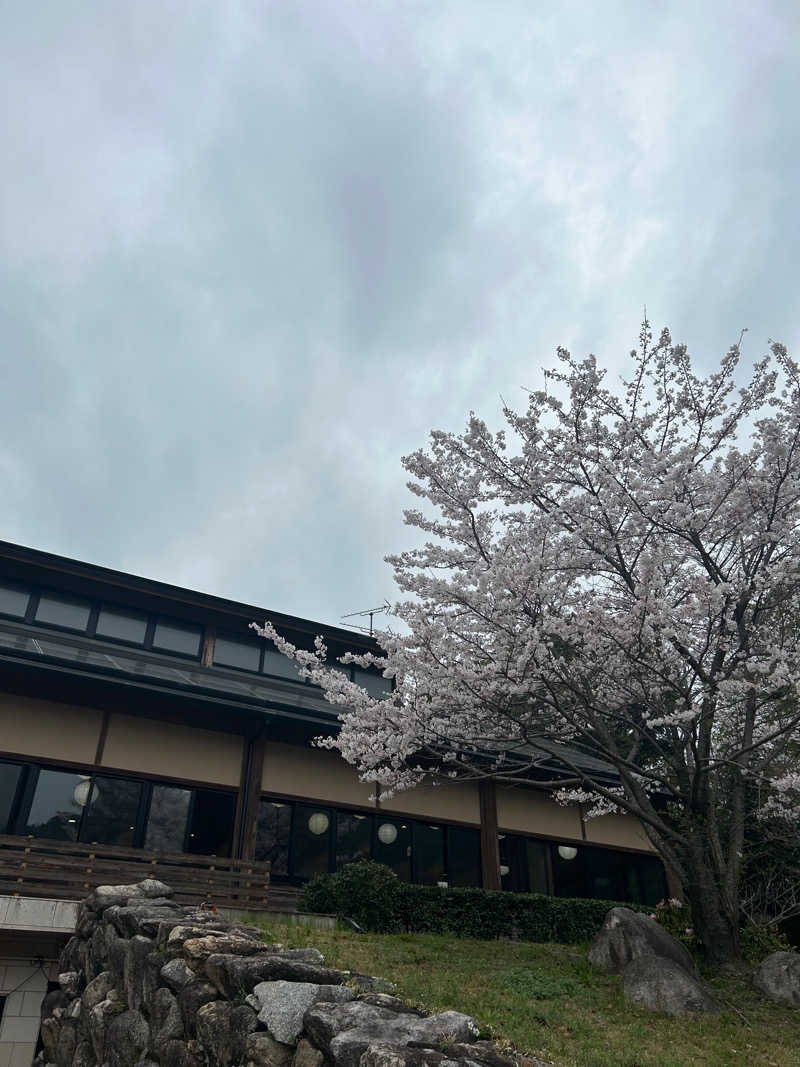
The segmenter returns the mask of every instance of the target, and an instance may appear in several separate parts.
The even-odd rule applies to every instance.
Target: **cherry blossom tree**
[[[666,329],[655,342],[646,320],[626,377],[611,386],[593,355],[579,362],[564,349],[523,412],[504,407],[505,427],[494,433],[472,413],[463,434],[433,431],[429,445],[402,460],[422,508],[405,512],[405,521],[428,538],[423,546],[389,558],[405,600],[394,609],[406,627],[379,635],[384,655],[346,656],[341,660],[380,670],[396,684],[387,699],[375,699],[329,663],[321,640],[313,652],[295,649],[269,626],[260,628],[340,710],[341,730],[328,744],[384,789],[407,789],[426,776],[542,781],[543,768],[561,767],[547,780],[563,802],[581,802],[591,814],[626,811],[639,819],[657,851],[679,879],[692,909],[693,924],[712,962],[736,960],[745,826],[760,809],[785,819],[800,814],[800,651],[797,640],[800,623],[800,370],[777,342],[738,389],[740,345],[733,345],[712,374],[699,376],[684,345],[674,343]]]

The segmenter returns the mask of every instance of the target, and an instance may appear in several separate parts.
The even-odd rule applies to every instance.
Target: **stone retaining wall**
[[[391,994],[391,987],[381,979],[327,967],[321,954],[313,948],[289,950],[262,942],[263,931],[221,919],[215,913],[177,906],[164,883],[148,880],[133,886],[100,887],[80,906],[75,935],[66,946],[60,961],[59,990],[47,995],[42,1010],[43,1052],[35,1062],[63,1067],[323,1067],[516,1067],[488,1042],[478,1040],[475,1022],[458,1012],[446,1012],[426,1017]]]

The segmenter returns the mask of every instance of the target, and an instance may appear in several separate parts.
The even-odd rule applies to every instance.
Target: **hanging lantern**
[[[81,808],[85,807],[89,800],[92,789],[90,778],[86,777],[75,786],[73,793],[73,800],[76,805]]]
[[[308,827],[311,833],[318,836],[323,834],[327,831],[329,824],[329,819],[328,815],[322,812],[315,812],[310,817],[308,821]]]
[[[570,861],[574,859],[577,855],[577,848],[571,846],[561,845],[558,848],[558,854],[563,860]]]
[[[396,841],[398,834],[397,827],[390,823],[383,823],[378,828],[377,835],[382,844],[390,845]]]

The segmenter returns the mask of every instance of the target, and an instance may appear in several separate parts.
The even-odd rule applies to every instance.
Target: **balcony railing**
[[[158,878],[175,890],[175,899],[181,903],[199,905],[203,903],[252,911],[267,910],[270,863],[247,860],[124,848],[116,846],[92,845],[27,837],[0,835],[0,895],[30,896],[79,901],[99,885],[135,882],[145,878]]]

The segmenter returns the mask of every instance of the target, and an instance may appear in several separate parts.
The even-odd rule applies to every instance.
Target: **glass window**
[[[205,789],[196,789],[194,793],[194,802],[192,808],[188,846],[189,852],[204,855],[230,856],[235,817],[236,795]]]
[[[666,898],[667,894],[666,878],[662,861],[658,857],[641,856],[629,857],[634,860],[638,870],[639,894],[634,900],[654,907],[660,900]]]
[[[202,632],[201,627],[191,624],[172,620],[160,619],[156,624],[153,643],[154,648],[189,656],[195,656],[199,655]]]
[[[310,878],[319,873],[327,872],[329,868],[329,849],[331,822],[330,813],[327,809],[298,804],[295,808],[292,842],[292,862],[293,874],[297,877]]]
[[[524,837],[507,834],[499,834],[499,849],[501,884],[503,890],[514,892],[529,892],[527,842]]]
[[[89,799],[90,781],[88,776],[65,772],[40,770],[38,776],[28,818],[20,830],[21,834],[57,840],[77,840],[80,819],[85,805]]]
[[[252,671],[258,671],[261,651],[261,645],[243,640],[218,636],[215,642],[213,663],[221,665]]]
[[[163,785],[153,785],[145,838],[145,848],[167,852],[180,852],[184,850],[191,796],[191,790]]]
[[[18,785],[22,771],[22,765],[7,763],[0,763],[0,833],[10,833],[9,824]]]
[[[339,811],[337,817],[336,866],[337,870],[349,863],[370,859],[371,852],[372,832],[373,820],[372,816]]]
[[[11,616],[15,618],[24,618],[26,613],[30,595],[28,590],[5,582],[0,582],[0,614]]]
[[[380,814],[377,818],[376,838],[373,857],[376,861],[390,866],[402,881],[411,881],[411,835],[410,828],[407,823],[385,818]]]
[[[299,681],[297,670],[297,664],[272,647],[267,646],[264,651],[264,661],[262,670],[266,674],[273,675],[295,681]]]
[[[52,594],[42,594],[36,610],[36,622],[77,630],[85,630],[88,625],[90,610],[90,602],[82,598],[76,598]]]
[[[140,644],[144,642],[147,626],[147,616],[143,613],[121,608],[103,607],[99,613],[96,631],[98,636],[106,638]]]
[[[549,885],[548,860],[549,845],[545,842],[527,839],[528,892],[547,895],[550,891]]]
[[[447,879],[450,886],[463,887],[480,887],[482,883],[481,870],[480,835],[479,830],[465,827],[449,826],[446,831],[447,839]]]
[[[413,843],[414,875],[414,881],[424,885],[436,885],[439,881],[446,881],[444,855],[445,831],[441,826],[417,822],[414,826]]]
[[[380,698],[385,696],[392,690],[392,680],[385,678],[376,671],[369,671],[359,668],[355,668],[355,682],[367,691],[369,695],[375,698]]]
[[[553,875],[553,887],[555,895],[563,897],[588,897],[588,892],[585,873],[586,849],[568,843],[551,846],[551,856]]]
[[[95,776],[80,835],[83,842],[129,847],[133,847],[142,788],[142,782]]]
[[[292,810],[291,804],[261,799],[259,810],[255,856],[256,861],[270,861],[271,867],[270,871],[271,877],[288,877],[288,863]]]

